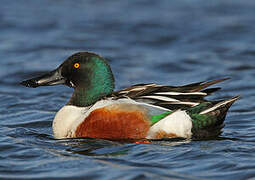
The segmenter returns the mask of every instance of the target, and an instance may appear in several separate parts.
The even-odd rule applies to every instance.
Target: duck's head
[[[107,63],[105,59],[96,54],[88,52],[80,52],[74,54],[66,59],[56,70],[50,72],[39,77],[34,78],[21,82],[22,85],[29,87],[35,88],[41,86],[50,86],[62,84],[66,85],[75,89],[75,90],[68,104],[79,106],[86,106],[90,105],[94,103],[98,100],[112,93],[114,88],[114,78],[110,67]]]

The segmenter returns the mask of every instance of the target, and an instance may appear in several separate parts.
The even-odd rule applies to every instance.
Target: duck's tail
[[[227,100],[221,101],[209,102],[201,103],[201,104],[190,109],[188,112],[192,119],[192,137],[195,139],[199,139],[206,138],[215,137],[221,134],[221,130],[224,126],[224,122],[227,112],[230,107],[236,100],[240,98],[240,96],[236,96],[232,98]]]

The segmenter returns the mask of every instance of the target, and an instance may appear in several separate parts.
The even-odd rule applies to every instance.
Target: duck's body
[[[159,108],[134,101],[134,100],[124,98],[116,100],[110,99],[101,100],[97,102],[92,106],[82,108],[68,105],[63,107],[57,114],[53,122],[53,130],[55,138],[72,137],[91,137],[117,140],[118,139],[142,139],[149,138],[147,139],[163,138],[162,132],[154,132],[157,127],[152,124],[154,124],[153,119],[159,114],[167,113],[169,114],[174,112],[163,108]],[[166,123],[172,131],[170,129],[165,132],[164,137],[191,137],[191,130],[192,124],[190,118],[185,111],[177,111],[173,114],[177,114],[182,116],[178,119],[179,124],[176,124],[174,115],[166,117],[167,119],[171,118],[172,120],[167,121]],[[159,123],[163,123],[163,118]]]
[[[219,135],[221,132],[226,114],[229,108],[238,97],[227,100],[219,101],[207,101],[203,98],[220,88],[213,88],[205,89],[209,86],[220,82],[227,79],[223,79],[207,82],[202,82],[181,86],[165,86],[154,84],[140,84],[118,91],[114,92],[114,79],[110,67],[103,58],[95,54],[85,52],[75,54],[67,59],[58,69],[46,75],[23,82],[22,84],[31,87],[35,87],[45,85],[67,84],[75,89],[74,93],[69,101],[56,115],[53,122],[53,133],[56,138],[91,137],[115,140],[132,139],[136,140],[143,139],[157,139],[177,137],[188,138],[206,138]]]
[[[206,138],[219,135],[222,127],[226,112],[230,106],[238,97],[214,104],[207,102],[203,103],[188,110],[180,110],[173,111],[163,108],[152,106],[129,99],[120,99],[116,100],[110,99],[101,100],[97,102],[92,106],[88,107],[80,107],[69,105],[64,106],[56,115],[53,122],[53,129],[54,137],[59,138],[90,137],[115,140],[128,139],[157,139],[178,137],[187,138],[195,137],[196,138]],[[191,112],[197,108],[198,108],[197,112]]]

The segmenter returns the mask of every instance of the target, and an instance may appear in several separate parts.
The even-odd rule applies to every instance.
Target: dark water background
[[[38,178],[51,179],[55,178],[112,179],[255,179],[255,79],[255,0],[215,0],[211,1],[199,0],[143,0],[139,1],[61,0],[0,0],[0,179],[33,179]],[[226,124],[221,138],[207,141],[163,141],[150,144],[125,144],[100,140],[55,140],[52,136],[51,124],[55,114],[67,101],[73,90],[63,86],[29,89],[20,86],[18,82],[55,68],[67,57],[77,51],[94,51],[107,58],[114,71],[117,89],[123,88],[136,83],[155,82],[163,84],[179,85],[193,82],[225,77],[232,77],[230,81],[222,83],[222,91],[216,93],[210,98],[219,99],[241,94],[243,98],[232,106],[226,120]]]

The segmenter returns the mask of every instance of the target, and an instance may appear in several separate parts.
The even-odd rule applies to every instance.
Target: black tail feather
[[[217,118],[215,122],[216,123],[208,123],[208,125],[202,128],[192,128],[192,132],[193,134],[192,138],[195,139],[205,139],[219,136],[222,132],[222,128],[224,127],[224,121],[228,111],[231,106],[240,96],[236,96],[228,100],[222,101],[219,102],[214,104],[212,107],[208,108],[209,111],[205,113],[201,112],[202,114],[215,117]],[[214,109],[212,108],[217,107]],[[211,108],[211,112],[210,110]]]

